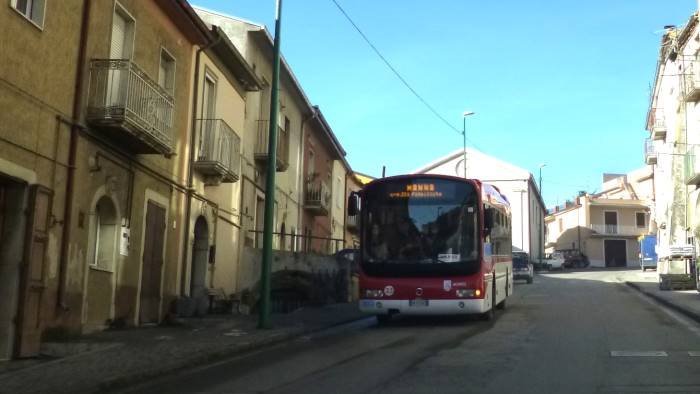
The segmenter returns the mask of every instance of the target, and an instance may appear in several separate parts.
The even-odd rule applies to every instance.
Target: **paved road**
[[[658,306],[618,281],[628,273],[622,271],[597,271],[539,275],[533,285],[519,284],[505,311],[499,311],[493,324],[471,319],[399,319],[388,326],[376,327],[370,319],[250,355],[152,382],[131,390],[140,393],[167,392],[193,393],[382,393],[691,393],[700,393],[700,330],[696,325]]]

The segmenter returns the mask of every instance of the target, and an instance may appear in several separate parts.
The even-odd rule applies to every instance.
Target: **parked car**
[[[561,253],[565,261],[563,266],[566,268],[587,268],[590,264],[587,256],[577,249],[562,249],[555,251]]]
[[[534,273],[534,268],[526,252],[512,252],[513,270],[513,280],[521,279],[525,279],[527,282],[529,284],[533,283]]]
[[[554,252],[545,256],[545,264],[549,270],[563,270],[565,267],[565,260],[564,255],[560,252]]]

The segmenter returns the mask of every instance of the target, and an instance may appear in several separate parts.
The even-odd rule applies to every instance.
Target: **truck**
[[[639,244],[639,251],[640,249],[639,258],[640,266],[643,272],[649,269],[657,269],[658,256],[656,250],[656,246],[657,240],[656,235],[643,235],[638,238]]]
[[[693,245],[672,245],[667,250],[663,250],[659,255],[657,270],[658,274],[659,290],[679,290],[696,289],[696,278],[695,251]]]

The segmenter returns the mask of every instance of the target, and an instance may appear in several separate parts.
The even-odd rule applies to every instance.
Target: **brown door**
[[[139,320],[141,324],[154,323],[158,323],[160,315],[159,311],[161,291],[161,277],[163,261],[163,245],[165,229],[165,209],[149,201],[147,205],[145,233],[143,251],[143,257]]]
[[[626,250],[626,240],[604,240],[604,247],[605,259],[606,267],[623,267],[627,265],[626,258],[627,253]]]
[[[46,274],[45,259],[48,240],[48,232],[53,193],[50,189],[34,184],[30,189],[30,195],[25,246],[20,276],[20,291],[17,338],[15,350],[16,357],[27,357],[36,356],[39,352],[43,325],[42,316],[46,284]]]

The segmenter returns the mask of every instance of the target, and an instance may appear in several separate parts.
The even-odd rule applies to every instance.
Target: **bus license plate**
[[[412,307],[427,307],[428,305],[428,300],[426,299],[416,299],[412,300],[409,300],[409,306]]]

